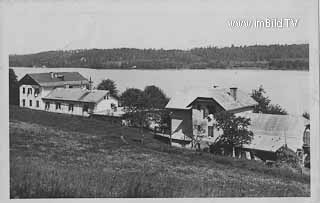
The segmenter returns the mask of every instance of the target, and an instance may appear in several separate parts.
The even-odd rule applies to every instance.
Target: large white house
[[[118,104],[117,100],[109,95],[109,91],[103,90],[91,90],[89,81],[78,72],[51,72],[47,73],[39,73],[27,74],[19,81],[20,87],[20,106],[33,109],[62,113],[86,116],[94,113],[103,114],[112,114],[113,112],[117,112]],[[88,85],[90,89],[87,89]]]
[[[90,83],[87,79],[77,72],[60,72],[58,73],[50,72],[48,73],[39,73],[27,74],[19,81],[20,87],[20,106],[29,108],[34,109],[44,110],[45,106],[42,98],[46,96],[53,90],[58,87],[67,88],[84,88]]]

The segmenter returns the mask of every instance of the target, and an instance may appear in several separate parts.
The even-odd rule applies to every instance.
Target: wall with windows
[[[95,105],[94,111],[95,113],[104,112],[109,112],[111,113],[117,111],[118,105],[118,100],[116,98],[109,96],[105,96],[104,98]]]
[[[48,100],[44,100],[44,110],[47,111],[51,112],[68,114],[85,116],[89,116],[89,113],[85,111],[84,110],[83,108],[85,104],[80,102],[72,101],[66,101]],[[92,105],[88,105],[88,110],[89,112],[94,109]]]
[[[21,85],[19,89],[20,93],[20,106],[29,108],[43,110],[44,108],[44,104],[41,98],[49,94],[52,89],[53,88],[43,88],[39,86],[35,85]]]
[[[219,132],[215,126],[216,122],[213,116],[214,114],[225,110],[219,105],[215,102],[211,101],[204,101],[196,100],[192,105],[192,121],[193,133],[194,135],[198,135],[206,137],[213,137],[217,134],[219,133]]]

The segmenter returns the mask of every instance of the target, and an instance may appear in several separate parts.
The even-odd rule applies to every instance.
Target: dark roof
[[[243,91],[238,89],[237,92],[237,97],[236,101],[230,94],[230,90],[225,88],[209,88],[207,89],[190,89],[184,92],[180,92],[175,95],[169,102],[166,107],[166,108],[177,109],[191,109],[190,104],[198,98],[205,98],[212,99],[214,100],[226,110],[231,110],[238,109],[246,107],[250,107],[258,104],[257,103],[254,99],[253,100],[249,94]]]
[[[25,81],[27,81],[27,78],[31,78],[33,80],[38,84],[41,86],[63,86],[67,84],[70,85],[75,85],[88,84],[88,80],[79,73],[77,72],[49,72],[47,73],[35,73],[27,74],[20,80],[20,84],[24,84]],[[51,76],[56,75],[53,77]]]
[[[45,100],[47,99],[52,100],[69,101],[88,102],[96,103],[103,99],[103,97],[107,95],[109,91],[105,90],[90,90],[78,88],[58,88],[53,90],[50,94],[43,98]]]

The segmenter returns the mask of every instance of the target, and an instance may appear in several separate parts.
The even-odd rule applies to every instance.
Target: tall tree
[[[9,71],[9,104],[18,105],[19,105],[19,84],[17,80],[17,76],[15,74],[14,70],[10,68]]]
[[[276,104],[277,105],[269,103],[272,101],[268,98],[268,97],[264,95],[266,93],[262,85],[257,89],[254,89],[251,94],[251,97],[258,102],[258,105],[255,106],[254,111],[256,113],[276,114],[281,115],[285,115],[287,114],[286,110],[281,107],[280,105]]]
[[[108,90],[110,93],[110,95],[116,98],[118,98],[118,94],[119,90],[118,92],[116,85],[114,81],[110,79],[104,79],[106,80],[102,80],[99,84],[97,88],[97,89],[102,90]]]
[[[144,94],[145,99],[147,102],[147,107],[150,109],[163,109],[167,103],[168,103],[169,99],[159,87],[152,85],[148,86],[146,86],[143,92]]]
[[[142,90],[134,88],[127,88],[122,94],[120,98],[120,101],[123,106],[126,113],[124,117],[128,120],[134,125],[138,125],[140,128],[141,133],[142,137],[141,142],[142,144],[144,141],[144,133],[143,129],[148,122],[147,113],[147,104],[145,96]]]
[[[121,103],[124,107],[124,110],[127,112],[135,112],[140,111],[146,109],[146,99],[145,99],[143,91],[139,89],[135,88],[127,88],[122,94],[120,98]]]
[[[250,120],[251,119],[238,116],[236,116],[233,114],[227,112],[223,112],[221,113],[217,114],[216,113],[215,118],[217,122],[216,126],[217,128],[222,130],[222,134],[216,138],[215,142],[212,147],[214,148],[218,146],[222,146],[229,151],[234,151],[235,146],[241,146],[244,144],[249,144],[253,138],[253,132],[247,129],[250,124]]]

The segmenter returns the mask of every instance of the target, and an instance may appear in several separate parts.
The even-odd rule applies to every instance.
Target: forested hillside
[[[157,49],[140,49],[128,48],[106,49],[98,49],[64,50],[43,52],[34,54],[22,55],[10,55],[10,67],[78,67],[104,69],[125,69],[129,68],[146,69],[209,69],[244,68],[270,69],[291,70],[308,70],[309,66],[308,57],[309,57],[308,44],[294,44],[292,45],[272,45],[234,46],[221,48],[213,47],[207,47],[195,48],[188,50],[181,50],[175,49],[171,50]]]

